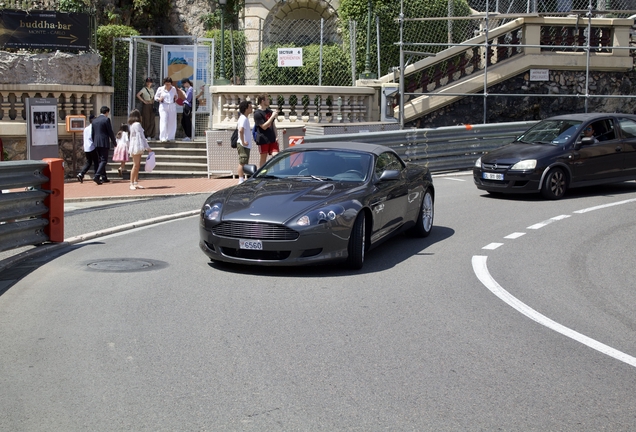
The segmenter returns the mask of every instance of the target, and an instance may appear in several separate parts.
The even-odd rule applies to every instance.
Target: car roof
[[[567,114],[550,117],[544,120],[576,120],[584,122],[590,121],[603,118],[612,117],[619,117],[628,118],[636,121],[636,115],[631,114],[617,113],[577,113],[573,114]]]
[[[299,144],[299,148],[292,148],[296,150],[301,149],[314,150],[319,149],[332,150],[336,149],[345,150],[350,150],[375,154],[376,156],[388,151],[395,153],[395,151],[389,147],[380,145],[360,142],[340,141],[329,141],[327,142]],[[292,149],[291,147],[286,150]]]

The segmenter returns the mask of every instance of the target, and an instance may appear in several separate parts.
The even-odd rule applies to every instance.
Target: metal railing
[[[63,171],[61,159],[49,159],[45,161],[9,161],[0,163],[0,190],[4,191],[12,189],[25,188],[24,191],[4,193],[0,193],[0,252],[28,245],[36,245],[49,241],[62,241],[63,233],[63,214],[59,215],[60,201],[63,213],[63,191],[60,194],[59,185],[63,186]]]
[[[331,141],[342,141],[349,142],[356,141],[384,145],[392,148],[406,161],[425,165],[433,172],[438,172],[470,169],[478,157],[511,142],[517,137],[538,122],[534,121],[491,124],[469,125],[423,129],[410,129],[395,131],[375,132],[371,134],[360,133],[324,136],[305,136],[304,141],[308,143],[317,143]]]

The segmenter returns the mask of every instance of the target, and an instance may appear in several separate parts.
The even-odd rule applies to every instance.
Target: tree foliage
[[[377,69],[377,50],[375,16],[379,16],[380,34],[380,75],[386,74],[394,67],[399,66],[399,47],[394,43],[400,40],[399,24],[396,20],[400,13],[400,0],[371,0],[373,16],[372,21],[370,44],[370,68],[374,73]],[[341,0],[340,7],[338,11],[342,33],[349,36],[349,21],[354,20],[357,24],[356,51],[356,62],[358,71],[363,71],[366,59],[366,47],[369,0]],[[448,43],[448,21],[420,21],[416,22],[404,22],[404,42]],[[404,14],[406,18],[449,17],[449,0],[404,0]],[[459,43],[463,41],[467,32],[467,27],[471,25],[468,21],[453,21],[452,36],[453,42]],[[466,0],[452,0],[453,16],[470,16],[470,9]],[[404,47],[408,50],[434,52],[444,49],[446,47],[416,47]]]

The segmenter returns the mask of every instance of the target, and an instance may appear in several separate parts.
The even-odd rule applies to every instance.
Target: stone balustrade
[[[40,84],[0,84],[0,129],[3,135],[26,135],[26,98],[55,98],[58,102],[58,120],[60,124],[64,123],[67,115],[84,115],[88,117],[91,113],[97,115],[102,105],[110,106],[114,87],[107,86],[73,85]],[[61,135],[65,132],[65,126],[57,129]]]
[[[234,128],[240,114],[238,109],[239,103],[243,100],[250,100],[255,106],[257,95],[262,94],[268,94],[271,98],[270,108],[279,112],[278,122],[279,126],[290,126],[301,127],[307,124],[349,124],[379,121],[379,92],[374,86],[356,87],[285,86],[228,86],[211,86],[209,90],[212,100],[212,129],[219,129]]]

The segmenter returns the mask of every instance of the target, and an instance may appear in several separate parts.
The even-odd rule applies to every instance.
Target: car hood
[[[512,143],[491,152],[482,157],[482,163],[486,163],[513,164],[521,160],[532,159],[541,159],[563,151],[561,147],[552,145],[542,144]]]
[[[283,223],[291,218],[311,209],[328,203],[359,188],[359,183],[354,187],[350,184],[335,182],[303,181],[297,180],[264,180],[254,179],[235,186],[230,193],[226,195],[221,218],[223,220],[256,220],[264,222]]]

